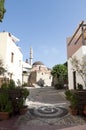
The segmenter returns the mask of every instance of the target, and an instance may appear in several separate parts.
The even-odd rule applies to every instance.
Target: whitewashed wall
[[[8,32],[3,32],[1,33],[0,34],[0,55],[1,59],[3,59],[4,64],[7,69],[7,73],[9,78],[10,78],[10,74],[12,74],[12,78],[17,84],[18,79],[21,83],[22,85],[22,66],[23,56],[21,52],[19,47],[14,43],[18,41],[18,40],[17,38],[12,36],[11,34],[10,36]],[[11,63],[11,53],[14,53],[14,59],[13,63]]]
[[[35,81],[39,81],[40,79],[44,80],[44,86],[51,86],[52,84],[52,77],[50,73],[42,72],[37,72],[37,77],[36,75],[37,80]]]
[[[69,89],[74,89],[73,82],[73,71],[74,67],[73,69],[71,62],[71,58],[69,58],[68,61],[68,79]],[[81,60],[84,55],[86,55],[86,46],[81,46],[83,47],[80,47],[76,53],[75,52],[73,56],[72,54],[72,57],[76,57],[77,59]],[[82,79],[79,74],[76,73],[76,84],[79,83],[83,85],[84,86],[83,80]]]
[[[23,61],[23,66],[22,64],[23,70],[23,72],[25,71],[27,73],[23,73],[23,75],[22,80],[23,85],[24,83],[28,84],[28,81],[31,70],[32,66],[30,64]]]

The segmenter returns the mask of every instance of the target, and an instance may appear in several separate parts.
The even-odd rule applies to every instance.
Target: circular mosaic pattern
[[[39,108],[36,110],[40,113],[45,114],[53,114],[57,112],[57,109],[53,107],[44,106],[46,107],[43,106]]]
[[[31,111],[32,114],[36,116],[47,118],[61,117],[65,116],[68,112],[67,109],[66,109],[62,107],[48,106],[42,106],[37,108],[36,108]]]

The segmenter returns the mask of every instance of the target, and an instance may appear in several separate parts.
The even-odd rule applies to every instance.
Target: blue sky
[[[29,59],[29,52],[31,46],[33,49],[33,62],[38,61],[39,61],[43,62],[46,66],[51,68],[52,67],[57,64],[62,64],[67,61],[66,41],[66,38],[72,35],[76,29],[76,28],[78,25],[82,20],[86,20],[86,0],[5,0],[5,7],[7,11],[6,12],[2,23],[0,23],[0,32],[4,30],[11,33],[20,39],[20,43],[19,41],[18,44],[21,48],[24,57],[24,61],[25,59]]]

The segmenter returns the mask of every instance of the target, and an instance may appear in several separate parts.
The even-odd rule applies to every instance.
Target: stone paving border
[[[28,113],[22,116],[20,116],[15,125],[16,126],[22,126],[23,128],[23,126],[32,124],[32,126],[37,125],[46,126],[46,125],[55,127],[53,126],[55,126],[59,128],[59,129],[75,126],[82,125],[86,124],[86,121],[82,118],[78,116],[73,116],[68,113],[67,115],[62,118],[54,118],[50,119],[52,118],[49,118],[45,119],[47,118],[42,118],[31,115],[32,114],[28,112]]]

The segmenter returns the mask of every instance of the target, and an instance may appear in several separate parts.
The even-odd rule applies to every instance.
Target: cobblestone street
[[[27,100],[26,99],[26,103],[28,106],[28,112],[24,115],[19,115],[15,117],[13,117],[6,121],[0,121],[0,130],[34,130],[34,129],[37,130],[56,130],[60,129],[67,130],[65,129],[71,130],[71,129],[73,130],[73,128],[78,129],[78,127],[82,129],[79,130],[85,130],[86,124],[86,122],[84,118],[79,116],[73,116],[68,113],[68,102],[65,98],[64,91],[62,90],[56,90],[52,87],[48,88],[48,87],[46,88],[28,88],[30,92],[30,94]]]

